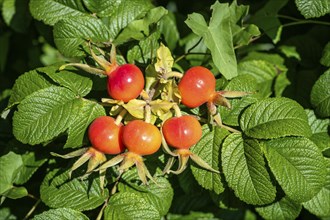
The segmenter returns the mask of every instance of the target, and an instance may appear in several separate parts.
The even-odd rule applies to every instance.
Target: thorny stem
[[[127,112],[128,111],[124,108],[125,109],[122,109],[116,118],[115,123],[116,125],[120,125],[121,122],[123,118]]]
[[[25,220],[29,219],[29,218],[35,210],[41,201],[41,199],[38,199],[34,196],[30,194],[28,194],[29,197],[35,199],[37,199],[36,203],[35,203],[28,213],[26,215],[23,220]]]

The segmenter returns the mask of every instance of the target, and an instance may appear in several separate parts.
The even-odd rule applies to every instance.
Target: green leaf
[[[234,190],[236,196],[248,204],[259,205],[267,204],[275,200],[276,192],[275,187],[271,181],[270,177],[266,168],[262,152],[259,143],[255,140],[244,140],[240,134],[230,134],[225,140],[223,145],[221,158],[222,160],[223,171],[229,186]]]
[[[122,44],[132,39],[139,40],[145,39],[146,37],[150,35],[150,27],[151,25],[156,23],[167,13],[166,9],[160,6],[152,9],[146,13],[145,17],[141,19],[132,21],[132,22],[127,25],[119,34],[116,38],[114,42],[116,45]]]
[[[26,188],[24,187],[17,187],[13,186],[12,188],[4,193],[4,196],[9,198],[12,199],[18,199],[24,197],[28,195],[28,192]]]
[[[325,158],[327,166],[326,182],[322,189],[321,189],[317,195],[310,200],[304,203],[303,204],[304,208],[306,209],[313,214],[319,217],[329,217],[330,215],[330,160],[329,158]]]
[[[314,143],[307,138],[299,137],[285,137],[287,138],[276,139],[264,142],[263,147],[264,152],[270,168],[276,179],[286,195],[296,202],[306,202],[312,198],[320,191],[324,184],[326,173],[326,167],[324,159],[320,151]]]
[[[177,44],[180,39],[180,37],[179,33],[175,16],[173,12],[168,11],[168,13],[164,16],[162,18],[159,23],[159,28],[163,36],[166,43],[166,45],[169,49],[173,51],[176,47]]]
[[[237,1],[235,0],[230,6],[230,10],[231,16],[230,23],[232,31],[234,45],[237,47],[248,45],[253,38],[259,36],[260,32],[257,26],[253,24],[243,24],[245,19],[248,14],[249,10],[249,6],[243,5],[237,5]]]
[[[294,58],[298,60],[299,62],[301,59],[300,55],[297,51],[295,46],[294,46],[283,45],[278,48],[281,52],[282,53],[287,57],[290,58]]]
[[[12,94],[9,100],[9,102],[8,106],[21,102],[25,97],[31,94],[36,91],[46,88],[51,86],[51,82],[50,84],[45,78],[38,74],[36,70],[32,70],[32,71],[27,72],[22,75],[16,80],[14,85],[12,89]]]
[[[170,183],[169,182],[166,178],[162,177],[158,177],[154,179],[157,183],[157,185],[151,182],[148,186],[143,185],[139,186],[134,185],[134,188],[129,186],[130,185],[119,184],[118,188],[120,192],[128,192],[133,193],[146,200],[149,204],[156,208],[161,216],[163,216],[167,214],[171,206],[173,197],[173,190]]]
[[[105,209],[104,214],[104,218],[108,220],[127,220],[140,219],[159,220],[161,216],[158,211],[153,205],[149,203],[149,201],[142,196],[132,192],[120,192],[115,194],[111,197],[109,201],[109,205]]]
[[[104,17],[109,16],[117,12],[114,9],[118,8],[119,4],[120,4],[124,1],[120,0],[121,1],[112,0],[97,0],[99,1],[91,0],[82,0],[87,9],[93,13],[100,17]]]
[[[1,179],[0,184],[0,194],[2,194],[11,189],[13,186],[12,184],[15,182],[17,175],[23,165],[23,162],[21,156],[13,152],[9,152],[9,153],[0,157],[0,175]]]
[[[128,1],[116,1],[116,7],[115,5],[116,10],[108,16],[101,19],[110,30],[110,35],[112,40],[116,38],[116,37],[121,31],[123,29],[133,21],[137,19],[140,19],[144,17],[144,16],[153,6],[150,1],[150,0],[132,0]],[[110,8],[111,11],[113,11],[113,8]]]
[[[85,12],[84,7],[81,1],[79,0],[31,0],[29,5],[31,14],[36,20],[43,21],[44,23],[52,26],[61,19],[77,17],[78,16],[86,15]]]
[[[81,99],[78,101],[82,104],[79,104],[80,108],[74,114],[74,116],[72,120],[72,123],[68,130],[68,138],[64,147],[65,148],[73,148],[80,147],[84,144],[83,143],[84,136],[88,127],[93,120],[98,117],[106,115],[104,108],[99,104],[96,102],[90,101],[85,99]]]
[[[277,15],[280,10],[288,3],[288,0],[284,0],[280,1],[276,0],[270,0],[263,6],[265,7],[260,8],[249,20],[250,23],[254,23],[255,24],[259,27],[264,30],[264,31],[272,40],[275,43],[279,42],[280,40],[282,29],[282,25]]]
[[[54,25],[54,40],[56,45],[58,49],[64,56],[71,57],[77,57],[82,56],[86,53],[82,50],[81,45],[86,44],[89,40],[95,43],[100,42],[108,42],[110,39],[110,33],[108,27],[99,19],[92,16],[86,16],[80,16],[61,20]]]
[[[217,2],[211,6],[212,11],[212,16],[208,26],[203,16],[200,14],[195,13],[188,15],[188,18],[185,22],[192,31],[199,36],[203,38],[204,42],[207,47],[211,52],[212,57],[213,61],[218,69],[223,75],[226,79],[230,79],[237,76],[237,63],[233,45],[233,40],[231,27],[227,24],[231,21],[231,15],[228,3],[221,4]]]
[[[256,210],[264,219],[275,220],[279,220],[296,219],[300,213],[300,212],[302,208],[301,204],[297,203],[289,198],[287,197],[283,197],[282,199],[276,202],[266,206],[262,207],[257,207]]]
[[[221,106],[218,107],[220,111],[221,117],[223,121],[223,123],[228,125],[235,126],[239,126],[239,118],[243,110],[248,106],[263,98],[258,94],[250,94],[252,95],[248,95],[241,98],[233,99],[230,100],[231,105],[231,109]],[[256,91],[258,86],[257,87],[256,79],[252,76],[245,74],[244,75],[240,75],[232,79],[227,85],[224,90],[233,91],[255,92]]]
[[[17,218],[11,211],[9,207],[4,207],[0,208],[0,217],[1,217],[0,219],[3,220],[17,220]],[[1,5],[1,0],[0,3]]]
[[[61,170],[55,169],[48,173],[42,183],[40,189],[41,200],[48,206],[52,208],[71,208],[80,211],[90,210],[94,209],[103,204],[108,196],[108,191],[106,188],[105,190],[100,188],[99,178],[91,179],[81,180],[77,178],[71,179],[69,177],[68,170],[64,172]]]
[[[295,0],[296,5],[298,9],[305,18],[311,18],[320,17],[330,12],[330,2],[327,0]]]
[[[152,60],[156,55],[157,47],[158,49],[159,45],[158,41],[160,37],[160,32],[156,31],[146,38],[138,42],[138,44],[133,46],[128,52],[127,55],[127,59],[129,63],[135,63],[133,62],[144,63],[148,63],[151,62],[147,60]]]
[[[185,37],[181,39],[180,40],[179,44],[182,46],[184,46],[184,49],[185,53],[192,53],[192,54],[188,55],[190,56],[186,56],[187,61],[189,61],[192,67],[193,66],[203,65],[203,61],[204,63],[207,56],[207,48],[203,41],[200,40],[203,39],[199,36],[193,33],[190,33]],[[194,53],[198,53],[196,55],[194,54],[193,53]],[[201,55],[201,54],[205,54],[206,55]]]
[[[2,15],[4,20],[6,24],[15,30],[15,31],[23,33],[27,30],[30,24],[31,20],[31,16],[28,11],[28,1],[10,0],[5,0],[3,1],[2,10]]]
[[[234,34],[233,39],[234,43],[236,46],[237,47],[248,45],[252,40],[261,34],[258,27],[256,25],[252,24],[249,25],[241,29],[240,30],[239,32]]]
[[[327,149],[330,149],[330,137],[328,133],[328,128],[330,125],[330,119],[318,119],[315,114],[314,111],[310,110],[305,110],[307,114],[308,118],[308,122],[312,130],[312,136],[308,139],[310,139],[318,146],[321,151],[323,151]]]
[[[48,219],[55,220],[73,220],[71,219],[80,220],[89,220],[89,218],[87,216],[80,212],[72,209],[66,208],[61,208],[57,209],[53,209],[49,210],[37,215],[36,214],[32,220],[50,220]]]
[[[330,83],[330,69],[325,72],[325,73],[321,75],[314,85],[311,92],[311,102],[316,112],[317,113],[322,117],[329,117],[330,115],[330,91],[329,87]]]
[[[52,86],[33,93],[22,101],[18,107],[18,111],[15,112],[13,118],[13,132],[16,138],[23,143],[27,143],[33,145],[45,142],[50,140],[57,136],[66,130],[72,121],[72,117],[78,110],[80,106],[75,94],[68,89],[54,86]]]
[[[243,113],[241,117],[240,125],[245,134],[251,137],[256,138],[266,139],[277,138],[287,136],[305,136],[309,137],[311,134],[311,130],[308,124],[307,116],[303,108],[296,102],[290,99],[286,98],[268,98],[255,103],[248,107]]]
[[[288,80],[286,72],[281,72],[283,73],[278,74],[277,78],[276,76],[274,87],[275,97],[281,97],[283,93],[287,86],[289,86],[291,83],[289,79]]]
[[[324,49],[323,48],[323,53],[322,57],[320,61],[321,64],[325,66],[330,67],[330,40],[326,45]]]
[[[65,71],[58,71],[59,65],[52,65],[54,66],[50,66],[39,68],[36,70],[45,73],[55,82],[59,84],[64,87],[68,88],[76,94],[82,97],[86,96],[91,90],[93,84],[92,80],[86,77],[84,77],[72,72],[64,70]]]
[[[22,165],[20,170],[19,171],[15,180],[15,184],[17,184],[21,185],[26,183],[38,169],[41,166],[47,161],[47,158],[41,158],[35,154],[35,152],[31,151],[33,152],[27,152],[21,155]]]
[[[271,63],[268,62],[264,60],[249,60],[241,62],[240,62],[238,66],[238,71],[239,75],[248,75],[253,76],[258,84],[259,90],[258,92],[264,96],[264,97],[268,97],[272,92],[272,88],[273,82],[277,74],[277,70],[275,66]]]
[[[226,129],[222,129],[218,127],[214,127],[210,129],[208,126],[203,126],[203,135],[200,141],[194,146],[191,149],[192,152],[200,157],[213,168],[216,170],[219,170],[220,156],[220,146],[224,139],[229,133]],[[197,181],[203,188],[214,191],[215,193],[219,194],[224,191],[220,174],[209,171],[202,168],[190,161],[191,165],[191,169],[194,176]]]

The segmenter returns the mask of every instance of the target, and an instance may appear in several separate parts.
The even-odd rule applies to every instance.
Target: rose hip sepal
[[[83,148],[69,153],[64,155],[56,154],[58,153],[51,152],[51,155],[62,158],[67,159],[80,156],[78,160],[72,166],[69,171],[69,175],[70,179],[71,177],[72,172],[80,167],[88,161],[88,164],[87,169],[85,173],[81,178],[82,179],[86,178],[88,176],[94,171],[95,171],[98,166],[106,161],[106,158],[104,154],[96,149],[92,147],[88,147],[90,148]],[[105,170],[99,170],[100,178],[100,186],[102,190],[104,185]]]
[[[148,185],[147,177],[151,180],[157,184],[148,170],[143,161],[143,156],[152,154],[158,151],[161,145],[161,134],[159,130],[155,125],[145,122],[141,120],[133,120],[128,123],[123,129],[123,134],[122,136],[123,142],[128,151],[122,154],[118,155],[109,161],[100,166],[98,169],[101,170],[107,169],[109,167],[114,166],[120,163],[120,165],[118,169],[120,174],[121,174],[131,167],[135,165],[137,169],[138,174],[143,184]]]
[[[178,174],[182,173],[185,169],[190,158],[197,164],[206,169],[218,173],[220,172],[214,169],[199,157],[191,152],[189,148],[198,143],[201,138],[202,134],[202,129],[200,124],[196,118],[188,115],[181,116],[171,118],[165,121],[162,127],[162,134],[163,136],[162,141],[164,150],[172,156],[165,167],[163,173],[171,173]],[[176,171],[172,171],[171,169],[175,161],[175,157],[178,157],[179,163],[178,169]],[[169,149],[168,145],[177,149],[173,151],[173,152]]]

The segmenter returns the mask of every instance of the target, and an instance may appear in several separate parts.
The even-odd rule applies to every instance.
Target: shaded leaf
[[[17,178],[15,180],[15,184],[17,184],[21,185],[27,182],[38,169],[41,166],[47,161],[47,158],[41,158],[41,157],[36,155],[35,152],[31,151],[33,152],[26,152],[26,153],[21,155],[22,163],[23,163],[20,170],[17,174]]]
[[[13,186],[12,184],[15,182],[17,175],[23,165],[23,162],[21,156],[13,152],[9,152],[9,153],[0,157],[0,175],[1,179],[0,184],[0,194],[2,194],[11,189]]]
[[[304,203],[303,204],[304,208],[305,208],[310,212],[319,217],[329,217],[330,215],[330,159],[326,158],[325,158],[327,166],[326,182],[322,189],[319,192],[319,193],[310,200]]]
[[[134,20],[142,18],[153,6],[150,1],[151,0],[132,0],[128,1],[114,1],[116,2],[114,8],[117,10],[113,11],[113,7],[108,9],[112,11],[110,15],[111,16],[109,16],[102,18],[103,23],[108,27],[109,27],[111,39],[114,40],[116,37],[121,31],[123,29]]]
[[[325,66],[330,67],[330,40],[326,45],[324,49],[323,48],[323,53],[322,57],[320,61],[321,64]]]
[[[321,151],[323,151],[327,149],[330,149],[330,137],[328,133],[328,128],[330,125],[330,119],[318,119],[315,114],[314,111],[310,110],[305,110],[307,114],[308,118],[308,122],[312,130],[312,136],[308,139],[310,139],[318,146]]]
[[[319,77],[319,78],[315,83],[312,89],[311,94],[311,102],[317,113],[322,117],[329,117],[330,115],[330,91],[329,87],[330,83],[330,70],[329,70]]]
[[[3,1],[2,10],[2,15],[4,20],[6,24],[15,30],[15,31],[23,33],[27,30],[30,24],[31,20],[31,15],[29,14],[28,5],[28,1],[10,0],[5,0]]]
[[[260,205],[267,204],[275,200],[276,190],[266,169],[262,151],[258,142],[254,140],[244,140],[240,134],[230,134],[225,140],[222,150],[222,165],[224,174],[229,185],[234,191],[236,196],[248,204]]]
[[[200,157],[215,170],[219,170],[220,158],[220,147],[224,139],[229,133],[227,130],[218,127],[214,127],[210,128],[204,125],[203,130],[203,135],[199,142],[194,146],[191,149],[192,152]],[[220,174],[209,171],[202,168],[190,161],[192,173],[197,181],[203,188],[214,191],[215,193],[219,194],[224,191]]]
[[[70,148],[81,147],[84,143],[83,139],[88,127],[93,120],[98,117],[106,115],[105,110],[101,105],[96,102],[91,101],[84,99],[79,99],[80,104],[81,102],[79,110],[76,112],[74,117],[73,117],[71,125],[68,130],[68,138],[65,144],[64,148]]]
[[[58,71],[59,65],[54,65],[52,66],[43,67],[36,69],[39,71],[47,74],[54,82],[58,83],[62,86],[67,88],[71,90],[76,94],[82,97],[86,95],[91,91],[92,87],[92,80],[86,77],[84,77],[72,72],[64,70],[64,71]]]
[[[168,13],[164,16],[162,18],[159,23],[159,28],[165,40],[166,44],[170,49],[170,50],[174,50],[176,47],[178,40],[179,42],[180,37],[177,25],[175,16],[173,12],[168,11]]]
[[[255,24],[259,27],[264,30],[264,31],[272,40],[275,43],[279,42],[281,35],[282,29],[282,25],[277,15],[281,8],[283,8],[288,2],[288,0],[284,0],[280,1],[276,0],[270,0],[252,16],[248,21]]]
[[[264,219],[275,220],[279,220],[296,219],[300,213],[301,209],[302,209],[302,205],[294,201],[287,197],[283,197],[282,199],[276,202],[266,206],[262,207],[257,207],[256,210]]]
[[[149,11],[148,11],[143,19],[135,20],[128,24],[117,36],[114,42],[116,44],[121,44],[128,41],[132,39],[139,40],[141,40],[145,38],[150,35],[150,27],[151,25],[156,23],[167,13],[166,9],[160,6],[160,7],[153,8]]]
[[[128,52],[127,55],[127,59],[129,63],[136,63],[134,62],[143,63],[148,63],[150,59],[151,61],[156,55],[156,51],[159,45],[158,40],[160,37],[160,31],[156,31],[154,32],[144,39],[138,42],[138,45],[133,46]]]
[[[293,200],[297,202],[306,202],[312,198],[320,191],[324,184],[326,173],[326,166],[322,154],[315,144],[307,138],[299,137],[288,137],[286,138],[276,139],[264,142],[263,147],[264,152],[270,168],[285,194]]]

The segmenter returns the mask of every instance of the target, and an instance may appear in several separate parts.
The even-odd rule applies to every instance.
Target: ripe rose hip
[[[141,120],[133,120],[126,125],[123,130],[123,142],[126,148],[131,152],[141,156],[146,155],[150,155],[156,152],[160,148],[161,144],[161,133],[157,127],[149,123],[145,122]]]
[[[108,74],[108,83],[107,85],[108,93],[113,99],[120,100],[127,102],[138,97],[143,89],[144,87],[144,77],[141,71],[138,67],[133,64],[125,64],[120,66],[119,66],[112,72]]]
[[[212,98],[215,93],[215,89],[216,81],[214,76],[211,71],[201,66],[196,66],[187,70],[183,77],[181,79],[178,85],[178,88],[180,92],[182,100],[182,104],[186,105],[187,107],[194,108],[199,106],[212,99]]]
[[[167,144],[175,148],[180,149],[188,149],[199,141],[202,135],[202,129],[200,124],[197,119],[192,116],[188,115],[184,115],[184,116],[170,118],[170,119],[166,120],[162,127],[162,131]]]
[[[122,131],[122,126],[120,125],[115,124],[115,120],[111,117],[107,116],[102,116],[97,118],[93,121],[89,127],[88,132],[88,136],[91,143],[93,147],[103,153],[110,154],[118,154],[124,151],[125,148],[122,142],[122,137],[121,139]]]

